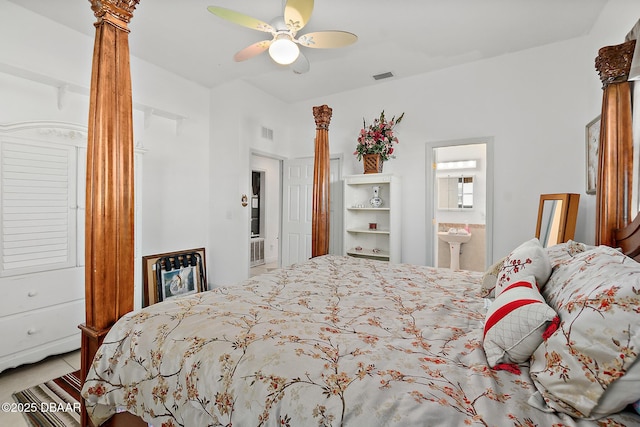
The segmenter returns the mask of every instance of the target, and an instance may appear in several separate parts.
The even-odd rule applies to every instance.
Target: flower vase
[[[380,197],[380,186],[374,186],[372,187],[373,191],[373,197],[369,200],[371,207],[375,208],[379,208],[383,205],[383,201]],[[370,227],[371,229],[371,225],[370,223]],[[374,228],[377,228],[377,224],[376,227]]]
[[[364,154],[363,157],[364,174],[381,173],[383,169],[383,161],[380,154]]]

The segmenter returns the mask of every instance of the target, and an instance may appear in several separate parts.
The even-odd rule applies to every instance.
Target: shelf
[[[401,262],[401,203],[400,178],[391,174],[365,174],[345,176],[343,196],[344,197],[343,240],[344,254],[352,257],[374,259],[396,263]],[[382,205],[377,207],[372,206],[369,202],[376,186],[379,187],[379,196],[382,200]],[[370,229],[368,224],[377,224],[377,229]],[[364,249],[355,251],[356,247]],[[375,247],[376,253],[372,252]]]
[[[383,259],[387,259],[388,261],[390,255],[388,251],[381,251],[377,253],[374,253],[373,250],[369,249],[356,250],[355,248],[350,248],[347,252],[347,254],[352,256],[372,258]]]
[[[354,175],[346,177],[345,181],[347,185],[360,185],[383,184],[387,184],[387,185],[391,182],[393,177],[392,174],[384,173],[377,174],[370,174]]]
[[[388,230],[374,229],[363,228],[359,228],[361,229],[347,229],[346,231],[350,233],[361,233],[374,234],[378,234],[389,235],[390,231]]]

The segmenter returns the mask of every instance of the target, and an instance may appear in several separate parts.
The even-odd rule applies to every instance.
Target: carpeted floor
[[[30,425],[38,427],[76,427],[80,425],[80,405],[79,401],[80,395],[80,372],[77,371],[13,394],[14,400],[25,409],[21,411]]]

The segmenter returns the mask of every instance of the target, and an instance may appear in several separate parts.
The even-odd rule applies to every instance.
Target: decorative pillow
[[[580,418],[602,416],[614,408],[598,405],[607,389],[629,371],[637,357],[640,346],[640,265],[613,248],[602,246],[575,255],[571,261],[561,265],[554,271],[543,292],[546,302],[557,311],[561,321],[557,330],[536,349],[531,359],[530,374],[537,388],[550,408]],[[630,376],[631,382],[623,387],[635,391],[637,401],[640,384]],[[628,402],[634,402],[632,394]]]
[[[612,383],[604,392],[591,414],[591,417],[597,419],[623,410],[627,405],[632,404],[640,398],[640,359],[636,359],[634,363],[623,376]]]
[[[636,412],[638,412],[640,415],[640,400],[637,401],[632,405]]]
[[[482,280],[480,295],[483,298],[493,298],[495,295],[495,288],[499,272],[502,268],[503,264],[507,257],[503,257],[498,261],[491,266],[483,275]]]
[[[540,290],[547,281],[551,273],[551,266],[547,254],[537,238],[533,238],[514,249],[505,260],[502,268],[498,276],[495,292],[497,296],[506,287],[510,284],[532,275],[534,276]]]
[[[485,322],[483,344],[489,366],[494,367],[500,364],[517,364],[526,362],[534,351],[543,342],[543,333],[556,316],[555,311],[545,303],[537,288],[534,276],[529,276],[524,280],[513,283],[499,294],[489,308]]]
[[[552,269],[555,268],[561,264],[568,262],[575,256],[578,254],[595,248],[595,246],[586,245],[586,244],[569,240],[569,241],[552,246],[545,249],[551,265]]]

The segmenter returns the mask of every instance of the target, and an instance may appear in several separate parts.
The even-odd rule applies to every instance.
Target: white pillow
[[[526,362],[539,345],[543,342],[543,334],[549,325],[556,317],[556,312],[547,305],[537,289],[535,276],[530,276],[522,280],[514,283],[507,287],[499,294],[491,305],[486,315],[483,344],[489,366],[494,367],[500,364],[518,364]]]
[[[596,419],[616,413],[624,409],[627,405],[632,404],[638,399],[640,399],[640,386],[640,362],[637,358],[633,365],[627,370],[625,374],[614,382],[608,387],[600,398],[597,405],[591,414],[592,418]]]
[[[568,240],[567,242],[558,244],[545,248],[545,251],[549,258],[552,269],[560,266],[560,265],[571,261],[576,255],[595,248],[595,246],[591,246],[580,242],[576,242],[572,240]]]
[[[524,279],[530,276],[534,276],[539,289],[542,289],[551,275],[551,266],[548,255],[537,238],[533,238],[514,249],[505,260],[501,269],[498,275],[495,292],[497,296],[506,287],[510,284]]]
[[[640,316],[637,310],[640,305],[640,265],[617,250],[606,246],[600,246],[572,256],[571,260],[558,266],[542,292],[548,304],[557,311],[562,320],[556,332],[552,334],[535,350],[530,362],[530,375],[536,387],[541,393],[548,407],[558,412],[564,412],[575,418],[596,418],[618,409],[618,402],[612,402],[607,394],[618,381],[623,381],[615,388],[612,396],[628,394],[621,398],[629,404],[640,398],[640,377],[636,371],[640,344]]]

